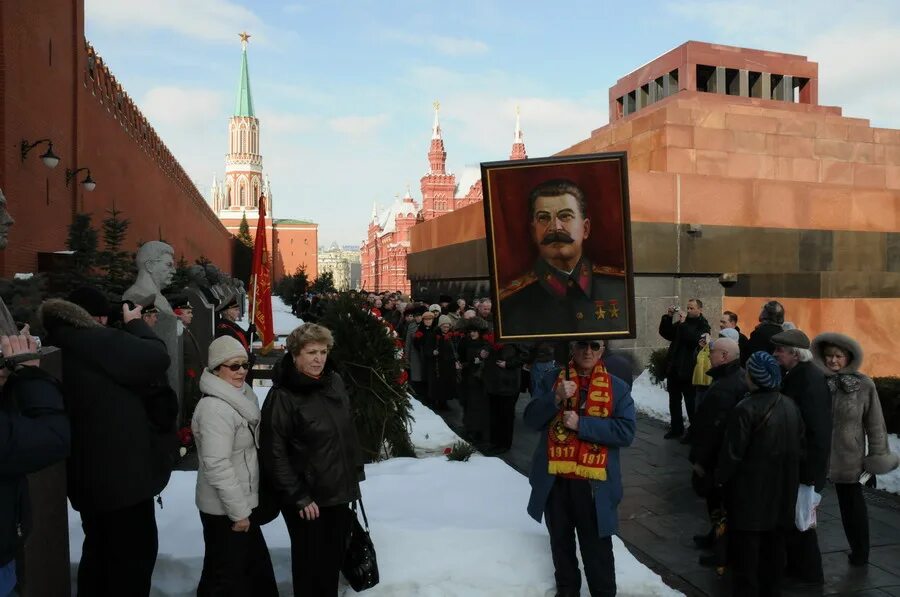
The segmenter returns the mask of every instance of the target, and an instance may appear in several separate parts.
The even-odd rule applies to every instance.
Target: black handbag
[[[379,573],[374,545],[370,536],[368,522],[361,497],[358,501],[362,514],[365,528],[360,524],[357,513],[356,502],[352,505],[353,517],[353,522],[348,540],[348,545],[341,571],[354,591],[359,592],[377,585],[379,581]]]

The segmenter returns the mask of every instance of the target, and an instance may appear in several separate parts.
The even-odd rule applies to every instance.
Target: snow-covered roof
[[[466,165],[457,177],[458,184],[456,196],[464,196],[475,182],[481,178],[481,172],[480,165]]]
[[[379,236],[390,234],[396,231],[396,219],[399,217],[411,217],[415,218],[420,209],[409,193],[408,190],[406,196],[402,199],[397,197],[389,209],[385,210],[378,210],[377,217],[377,222],[381,230]]]

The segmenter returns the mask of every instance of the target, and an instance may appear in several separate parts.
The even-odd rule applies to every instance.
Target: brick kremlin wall
[[[0,254],[3,276],[37,270],[37,253],[64,250],[68,227],[74,212],[91,212],[96,226],[114,204],[131,222],[125,248],[135,250],[139,242],[162,238],[174,246],[177,255],[191,261],[202,254],[228,271],[231,266],[230,236],[172,154],[84,38],[83,1],[68,2],[53,1],[44,3],[0,2],[0,78],[0,138],[3,142],[0,163],[0,184],[16,222],[10,236],[10,246]],[[19,147],[22,139],[33,140],[50,137],[61,161],[54,170],[47,169],[38,157],[47,145],[36,147],[22,162]],[[65,170],[88,166],[97,185],[93,193],[82,190],[83,171],[66,187]]]

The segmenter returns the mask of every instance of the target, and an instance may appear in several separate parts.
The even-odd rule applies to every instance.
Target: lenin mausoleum
[[[819,105],[818,65],[803,56],[689,41],[618,80],[609,92],[609,122],[557,156],[626,150],[628,158],[638,338],[622,343],[645,359],[651,349],[664,344],[656,329],[666,307],[696,296],[704,300],[707,317],[714,325],[722,308],[738,313],[743,331],[748,334],[756,324],[761,305],[772,298],[784,303],[787,318],[811,336],[827,330],[850,334],[867,347],[865,371],[873,375],[900,375],[900,342],[895,334],[900,318],[900,130],[872,127],[867,119],[844,116],[840,107]],[[408,270],[413,292],[487,294],[488,272],[482,204],[475,204],[412,227]]]

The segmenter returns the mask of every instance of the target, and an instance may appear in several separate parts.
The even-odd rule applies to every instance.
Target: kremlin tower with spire
[[[240,36],[242,48],[240,73],[234,111],[229,120],[228,151],[225,162],[225,176],[223,184],[214,177],[211,189],[212,208],[230,233],[238,235],[242,219],[246,217],[252,238],[257,228],[260,200],[265,199],[267,240],[272,261],[273,278],[277,280],[286,274],[294,274],[298,267],[304,267],[310,282],[317,276],[317,224],[301,220],[273,219],[273,201],[270,180],[264,172],[260,141],[260,123],[255,114],[250,84],[247,51],[250,35],[242,32]]]
[[[407,276],[407,256],[410,246],[410,230],[417,222],[434,219],[463,207],[483,200],[482,183],[479,179],[472,184],[464,196],[457,196],[458,186],[456,176],[446,171],[446,156],[439,116],[440,102],[434,102],[434,119],[428,156],[429,170],[419,181],[422,198],[421,209],[411,195],[408,187],[405,195],[402,199],[398,196],[388,209],[380,209],[376,201],[368,226],[367,237],[360,246],[361,272],[361,288],[367,291],[398,291],[410,295],[410,282]],[[515,134],[509,159],[527,159],[517,106]]]

